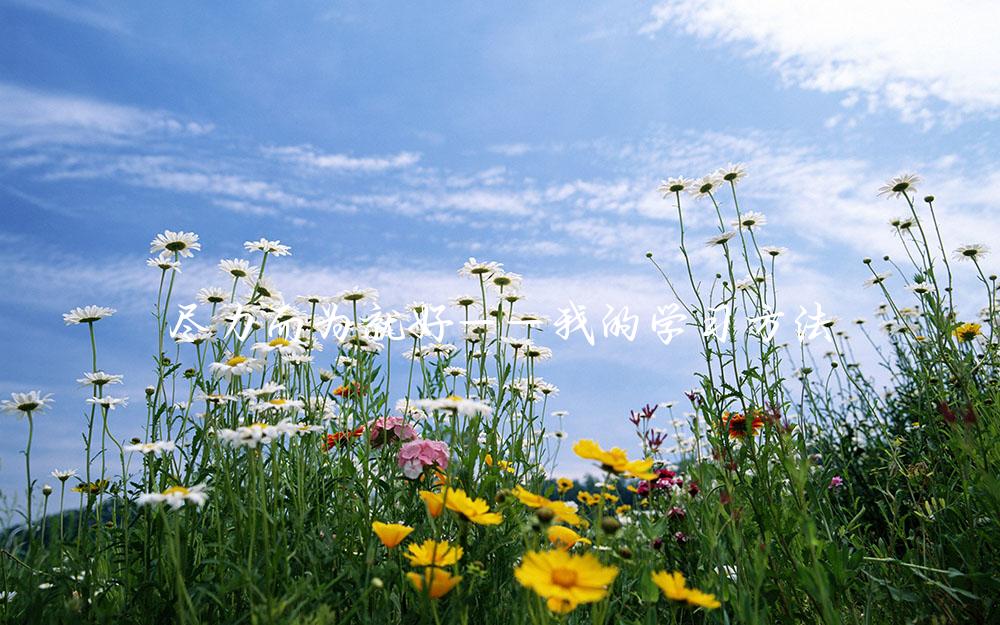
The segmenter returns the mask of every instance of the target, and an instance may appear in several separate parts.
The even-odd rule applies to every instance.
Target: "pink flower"
[[[444,442],[424,439],[416,439],[403,444],[397,456],[398,464],[407,478],[412,479],[419,477],[426,467],[436,465],[441,469],[446,469],[449,462],[449,452],[448,447]]]
[[[842,486],[844,481],[842,477],[838,476],[834,476],[831,480],[828,486],[830,490],[838,489]]]
[[[398,441],[406,441],[414,439],[418,436],[416,430],[410,425],[406,423],[403,417],[395,416],[387,416],[370,421],[368,427],[373,445],[377,446]]]

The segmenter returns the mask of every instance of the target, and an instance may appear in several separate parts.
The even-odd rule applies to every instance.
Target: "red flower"
[[[329,451],[337,445],[349,443],[350,439],[362,436],[364,432],[364,426],[360,426],[354,430],[339,432],[327,435],[324,447],[324,451]]]
[[[739,413],[723,413],[723,423],[727,427],[730,438],[742,438],[748,434],[755,434],[763,425],[763,419],[760,411],[755,411],[754,416],[749,425],[745,416]]]
[[[352,396],[356,397],[363,392],[360,383],[356,382],[351,382],[346,385],[342,385],[336,388],[333,392],[334,395],[338,397],[347,397]]]

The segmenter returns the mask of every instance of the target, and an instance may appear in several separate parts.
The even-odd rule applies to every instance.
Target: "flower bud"
[[[617,532],[621,527],[621,523],[617,519],[613,517],[603,517],[600,522],[600,525],[603,531],[608,534],[613,534]]]
[[[51,494],[53,490],[51,486],[47,484],[43,486],[42,491],[43,495],[47,497]]]
[[[541,507],[535,510],[535,515],[539,521],[545,524],[551,523],[555,516],[554,512],[551,508],[545,507]]]

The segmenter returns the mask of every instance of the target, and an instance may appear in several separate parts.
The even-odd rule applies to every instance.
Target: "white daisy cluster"
[[[137,499],[137,504],[141,506],[165,504],[176,511],[188,504],[201,508],[206,503],[207,499],[206,485],[200,484],[191,487],[179,486],[173,486],[161,492],[152,492],[140,494]]]
[[[478,415],[487,416],[492,413],[492,409],[488,404],[475,400],[453,396],[437,399],[419,399],[410,401],[411,405],[427,413],[439,411],[469,417]]]
[[[146,455],[158,456],[175,450],[177,445],[172,441],[165,440],[161,441],[157,441],[144,443],[130,444],[123,447],[125,452],[137,452]]]
[[[220,440],[233,447],[246,447],[254,449],[261,445],[267,445],[283,437],[302,435],[312,433],[318,433],[323,431],[322,426],[293,422],[288,418],[276,424],[255,423],[233,429],[219,429],[216,433]]]

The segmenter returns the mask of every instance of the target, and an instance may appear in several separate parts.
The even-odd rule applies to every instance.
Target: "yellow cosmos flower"
[[[580,503],[591,506],[596,505],[601,501],[601,497],[599,495],[593,494],[585,491],[581,491],[577,493],[577,498]]]
[[[513,493],[520,502],[528,507],[537,508],[545,506],[549,503],[548,499],[540,495],[534,494],[519,485],[513,489]]]
[[[959,342],[968,342],[974,340],[977,336],[981,334],[981,325],[977,323],[964,323],[955,328],[953,333]]]
[[[558,492],[562,494],[567,492],[572,489],[574,484],[573,481],[567,478],[559,478],[557,481]]]
[[[632,507],[626,504],[622,504],[616,508],[616,514],[620,516],[625,514],[630,511],[631,511]]]
[[[578,555],[559,550],[542,552],[530,551],[525,554],[522,562],[514,571],[517,581],[547,600],[547,604],[550,610],[560,613],[567,613],[580,604],[601,601],[608,593],[608,587],[614,580],[618,573],[617,567],[602,565],[598,559],[589,553]]]
[[[712,609],[720,607],[721,603],[717,601],[714,595],[692,588],[687,587],[684,575],[678,571],[671,573],[664,571],[659,571],[652,574],[652,580],[663,592],[668,599],[685,602],[691,605]]]
[[[653,464],[653,458],[648,458],[644,460],[629,461],[624,450],[616,447],[605,452],[596,442],[588,439],[583,439],[574,444],[573,451],[581,458],[594,460],[600,463],[602,470],[647,480],[655,479],[657,475],[650,470]]]
[[[390,549],[397,547],[415,528],[400,524],[388,524],[376,521],[372,523],[372,529],[384,546]]]
[[[581,520],[576,511],[569,505],[565,502],[556,500],[549,500],[548,498],[532,493],[520,486],[514,488],[513,493],[522,504],[532,508],[540,508],[545,507],[551,510],[559,520],[570,525],[577,526],[580,524]]]
[[[446,542],[439,542],[428,539],[419,545],[411,544],[408,548],[408,552],[405,556],[412,566],[431,566],[442,567],[452,565],[458,562],[464,553],[462,547],[450,545]]]
[[[463,576],[453,575],[448,571],[438,568],[432,567],[428,567],[421,573],[410,572],[405,575],[418,592],[427,592],[431,599],[437,599],[443,596],[452,590],[461,580]]]
[[[419,491],[419,495],[424,502],[431,517],[437,518],[443,512],[444,506],[444,500],[442,495],[429,491],[424,490]]]
[[[485,500],[468,496],[462,489],[446,489],[443,498],[445,507],[458,514],[466,520],[481,525],[496,525],[502,522],[502,514],[490,512],[489,507]]]
[[[547,534],[549,541],[556,547],[564,550],[568,550],[578,543],[587,544],[591,544],[590,540],[582,536],[572,529],[564,526],[554,525],[549,527]]]

